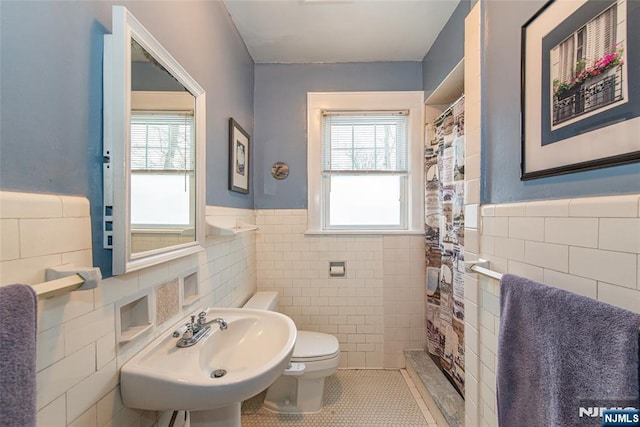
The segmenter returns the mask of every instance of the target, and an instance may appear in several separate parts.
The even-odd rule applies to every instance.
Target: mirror
[[[120,274],[140,269],[199,251],[204,245],[204,202],[205,92],[143,26],[123,6],[113,6],[113,35],[105,35],[104,64],[104,143],[105,220],[104,225],[105,247],[113,249],[113,274]]]

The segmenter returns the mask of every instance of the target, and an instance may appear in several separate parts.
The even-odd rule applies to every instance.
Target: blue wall
[[[314,64],[255,64],[255,105],[254,171],[255,207],[259,209],[279,208],[284,209],[307,208],[307,119],[306,114],[307,92],[358,91],[399,91],[422,90],[422,71],[420,62],[380,62],[376,63]],[[277,181],[271,177],[271,165],[277,161],[283,161],[290,166],[290,176],[285,180]]]
[[[460,61],[464,56],[464,21],[470,10],[470,0],[461,0],[422,61],[423,85],[423,89],[425,93],[426,100]]]
[[[640,192],[640,163],[520,182],[520,28],[547,0],[514,2],[484,1],[486,26],[484,36],[485,54],[482,75],[485,85],[483,89],[483,176],[482,203],[495,203],[542,199],[551,199],[597,195],[632,193]]]
[[[0,189],[18,191],[83,195],[90,199],[92,212],[94,264],[101,267],[105,276],[111,275],[111,252],[102,249],[102,75],[103,35],[111,32],[111,1],[4,1],[0,4],[1,111],[0,146]],[[207,204],[246,208],[253,208],[252,196],[227,191],[228,117],[233,116],[249,133],[253,135],[253,62],[222,3],[204,0],[191,2],[117,2],[126,6],[203,87],[207,93]]]

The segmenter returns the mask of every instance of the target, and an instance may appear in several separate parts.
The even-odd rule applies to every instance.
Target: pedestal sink
[[[169,334],[157,339],[123,365],[121,372],[121,391],[124,404],[128,407],[155,411],[184,410],[191,411],[191,426],[224,427],[240,426],[240,406],[241,402],[263,391],[281,375],[289,362],[296,339],[296,327],[291,319],[279,313],[261,310],[225,308],[210,308],[205,310],[208,319],[223,318],[229,327],[222,331],[217,324],[212,324],[211,331],[195,345],[185,348],[176,347],[176,339]]]

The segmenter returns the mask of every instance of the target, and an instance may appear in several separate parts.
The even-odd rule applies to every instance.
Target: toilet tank
[[[273,311],[277,311],[278,308],[279,296],[278,292],[264,291],[262,292],[256,292],[243,306],[243,308],[256,309],[266,310]]]

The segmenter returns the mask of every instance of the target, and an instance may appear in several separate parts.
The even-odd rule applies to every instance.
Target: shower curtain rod
[[[463,94],[447,108],[435,119],[433,121],[434,123],[438,121],[444,116],[452,110],[458,103],[464,99],[465,95]]]

